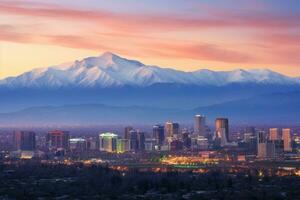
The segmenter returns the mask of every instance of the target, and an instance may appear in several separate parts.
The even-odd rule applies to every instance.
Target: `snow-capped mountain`
[[[98,57],[90,57],[65,65],[52,66],[47,68],[42,68],[33,70],[16,77],[10,77],[0,81],[0,86],[5,86],[14,88],[23,87],[30,87],[39,88],[46,87],[50,88],[65,87],[99,87],[104,88],[111,87],[115,87],[127,85],[138,86],[148,86],[157,83],[173,83],[197,85],[209,85],[220,86],[235,83],[252,83],[275,84],[300,84],[300,78],[292,78],[266,69],[248,70],[244,70],[240,69],[231,71],[220,71],[218,72],[205,69],[191,72],[186,72],[172,69],[146,65],[138,61],[125,59],[107,51]]]

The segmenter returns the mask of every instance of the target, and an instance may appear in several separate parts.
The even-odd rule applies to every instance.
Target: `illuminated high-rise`
[[[188,130],[184,130],[182,131],[182,135],[183,147],[186,149],[190,149],[191,147],[191,137],[190,139]]]
[[[278,128],[270,128],[269,131],[269,140],[271,141],[275,141],[279,140],[279,137]]]
[[[130,131],[134,129],[132,128],[134,127],[128,126],[126,128],[125,126],[124,135],[124,139],[130,139]]]
[[[137,135],[138,145],[138,149],[141,150],[145,150],[145,133],[140,131],[138,131]]]
[[[17,131],[15,132],[14,133],[14,144],[15,150],[28,151],[34,151],[36,147],[35,133],[31,131]]]
[[[130,142],[130,150],[132,151],[136,151],[138,148],[138,131],[133,129],[134,130],[129,131],[129,135],[127,136],[130,138],[128,138]]]
[[[257,137],[257,157],[262,159],[267,157],[267,144],[266,135],[264,131],[259,131]]]
[[[268,141],[266,135],[267,134],[263,131],[259,131],[258,133],[257,140],[257,157],[261,159],[271,159],[275,158],[275,145],[274,141]]]
[[[292,151],[291,142],[291,132],[289,128],[286,128],[282,129],[282,135],[284,150],[285,152],[289,152]]]
[[[69,132],[65,131],[56,130],[48,132],[46,140],[47,144],[47,145],[49,148],[50,149],[55,149],[53,150],[61,149],[68,150],[70,145],[69,141],[70,137]]]
[[[116,152],[117,148],[117,142],[118,136],[116,134],[107,132],[105,133],[103,133],[99,135],[100,147],[100,151],[112,152]]]
[[[216,135],[215,136],[222,141],[223,141],[224,144],[228,143],[230,141],[229,138],[229,123],[227,118],[217,118],[215,121],[215,127]]]
[[[195,115],[194,120],[194,134],[200,135],[202,136],[206,136],[206,124],[205,126],[206,121],[205,123],[206,119],[205,116],[199,115]]]
[[[171,138],[175,135],[178,135],[179,133],[179,124],[177,123],[170,122],[166,122],[165,125],[165,137],[170,138]]]
[[[162,145],[163,144],[165,139],[164,130],[164,126],[158,125],[154,125],[153,128],[153,137],[156,141],[157,146],[158,145]]]
[[[87,140],[83,138],[73,138],[69,140],[70,144],[70,149],[71,151],[82,152],[87,150]]]
[[[118,153],[122,153],[130,151],[130,140],[126,139],[117,139],[117,151]]]

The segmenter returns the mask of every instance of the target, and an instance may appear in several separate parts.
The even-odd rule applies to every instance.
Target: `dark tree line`
[[[300,195],[300,178],[296,177],[259,177],[250,173],[231,174],[222,172],[217,170],[204,174],[198,174],[190,172],[167,172],[163,173],[145,172],[139,172],[135,170],[126,171],[126,172],[112,170],[104,166],[85,166],[78,164],[69,166],[65,165],[26,164],[17,166],[0,166],[0,199],[36,199],[40,198],[49,199],[126,199],[213,199],[279,199],[297,199]]]

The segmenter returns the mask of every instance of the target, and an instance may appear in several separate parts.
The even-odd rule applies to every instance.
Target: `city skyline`
[[[244,1],[238,2],[220,0],[213,2],[186,1],[178,0],[170,2],[166,1],[146,2],[140,3],[130,0],[125,3],[118,1],[90,1],[71,3],[67,0],[63,1],[53,1],[46,3],[38,0],[28,1],[5,1],[0,2],[0,19],[4,19],[1,25],[0,78],[17,75],[34,68],[58,64],[90,56],[96,56],[106,51],[111,51],[129,58],[136,58],[147,64],[156,64],[162,66],[170,66],[180,70],[189,71],[206,68],[214,70],[230,70],[238,68],[248,69],[253,68],[267,68],[291,76],[299,76],[300,72],[298,67],[300,62],[297,55],[299,48],[299,2],[291,1]],[[17,54],[19,59],[14,59]]]

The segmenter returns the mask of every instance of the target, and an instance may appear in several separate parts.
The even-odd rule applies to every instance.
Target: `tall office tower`
[[[278,129],[276,128],[270,128],[269,131],[269,140],[271,141],[275,141],[279,140],[279,136]]]
[[[228,143],[230,141],[229,138],[229,126],[228,119],[226,118],[218,118],[215,120],[216,136],[217,137],[219,137],[219,139],[223,140],[223,143]]]
[[[267,156],[267,144],[266,135],[264,131],[259,131],[257,137],[257,154],[258,158],[266,158]]]
[[[126,139],[117,139],[117,151],[118,153],[122,153],[130,151],[130,140]]]
[[[257,152],[257,146],[258,140],[257,139],[257,135],[253,136],[252,136],[249,141],[248,146],[248,150],[251,152],[256,154]]]
[[[267,148],[266,153],[267,151],[267,155],[266,157],[271,159],[275,158],[276,153],[275,144],[275,143],[271,141],[267,141]]]
[[[140,131],[138,131],[137,135],[138,145],[138,149],[141,150],[145,150],[145,133]]]
[[[226,135],[226,129],[224,128],[219,128],[216,132],[216,138],[219,142],[220,146],[223,147],[227,145],[228,143],[228,141]]]
[[[290,128],[285,128],[283,129],[282,130],[282,134],[283,144],[283,148],[285,152],[290,152],[292,151],[291,142],[291,133]]]
[[[18,131],[14,132],[14,144],[15,150],[28,151],[34,151],[36,147],[36,142],[35,133],[30,131]]]
[[[171,138],[175,135],[178,135],[179,133],[179,124],[177,123],[170,122],[166,122],[165,127],[165,135],[167,138]]]
[[[103,133],[99,135],[100,147],[100,151],[112,152],[116,152],[117,148],[117,143],[118,135],[115,135],[117,134],[106,132],[108,133]]]
[[[186,130],[185,129],[182,133],[183,148],[184,147],[186,149],[190,149],[191,147],[191,138],[189,136],[189,132]]]
[[[205,136],[205,137],[207,136],[206,129],[206,121],[205,123],[206,119],[205,116],[199,115],[195,115],[194,120],[194,134],[201,135],[201,136]]]
[[[138,149],[138,134],[137,130],[134,130],[134,129],[130,131],[129,132],[130,148],[131,151],[134,151]]]
[[[87,140],[83,138],[71,138],[73,139],[69,139],[70,145],[70,150],[76,152],[83,152],[87,150]]]
[[[129,139],[130,138],[130,134],[129,136],[131,130],[133,130],[133,127],[129,126],[127,126],[126,128],[125,126],[124,139]]]
[[[69,146],[69,142],[70,136],[68,131],[53,130],[55,131],[52,131],[48,132],[46,140],[47,145],[49,149],[55,149],[53,150],[61,149],[68,150],[70,145]]]
[[[21,148],[21,132],[19,131],[15,131],[13,135],[13,142],[14,150],[20,150]]]
[[[263,131],[259,131],[258,134],[257,138],[258,142],[257,147],[258,148],[257,153],[258,158],[264,159],[269,158],[267,159],[271,159],[275,158],[275,145],[274,141],[267,141],[266,137],[266,133]]]
[[[153,138],[156,139],[156,143],[157,145],[161,145],[163,144],[165,139],[164,130],[164,126],[158,125],[154,125],[153,128]]]

